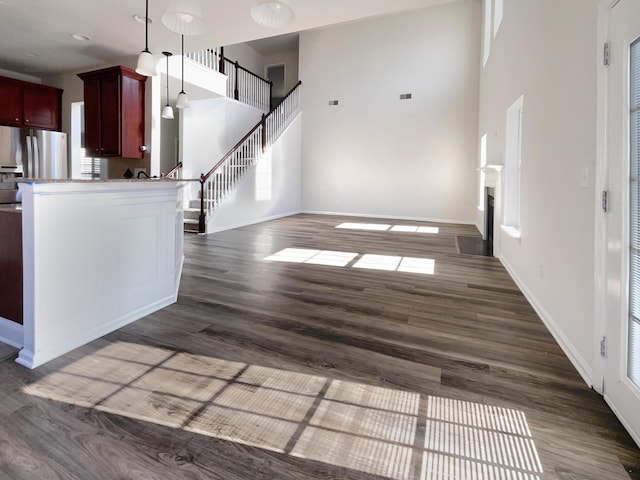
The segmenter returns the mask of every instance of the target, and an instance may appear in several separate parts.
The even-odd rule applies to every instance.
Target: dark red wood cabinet
[[[19,127],[28,127],[59,131],[61,127],[61,104],[62,90],[52,87],[23,81],[5,77],[0,77],[0,124]]]
[[[78,74],[84,83],[85,148],[89,154],[95,157],[110,157],[143,158],[144,154],[140,149],[144,144],[145,88],[146,76],[137,74],[134,70],[120,66]]]

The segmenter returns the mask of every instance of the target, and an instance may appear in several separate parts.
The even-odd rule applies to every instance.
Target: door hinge
[[[601,338],[600,345],[600,356],[605,359],[607,358],[607,338],[608,337],[604,336]]]
[[[610,46],[608,42],[604,43],[603,52],[603,65],[608,66],[610,63]]]
[[[608,212],[608,203],[609,205],[608,198],[608,191],[604,190],[603,192],[602,190],[602,209],[604,213]]]

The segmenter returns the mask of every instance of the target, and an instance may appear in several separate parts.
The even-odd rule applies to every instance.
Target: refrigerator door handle
[[[35,178],[41,178],[40,171],[40,167],[41,167],[39,147],[38,138],[35,134],[31,137],[33,144],[33,161],[35,176]]]
[[[32,149],[31,136],[27,135],[25,138],[26,151],[27,155],[26,167],[24,175],[29,178],[34,178],[33,171],[33,158]]]

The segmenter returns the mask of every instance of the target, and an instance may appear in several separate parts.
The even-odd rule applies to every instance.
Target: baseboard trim
[[[326,211],[304,210],[299,213],[309,214],[351,217],[373,218],[393,220],[393,219],[398,220],[415,221],[426,222],[452,224],[457,224],[472,225],[476,226],[476,221],[470,220],[440,219],[422,217],[404,216],[384,215],[361,213],[354,213],[336,212]]]
[[[0,317],[0,342],[4,343],[16,348],[22,348],[24,339],[24,330],[23,325],[17,323],[7,319]]]
[[[520,277],[515,272],[515,271],[506,259],[502,255],[498,257],[500,261],[536,312],[561,348],[567,356],[582,378],[589,387],[593,387],[593,373],[592,369],[582,356],[577,351],[571,342],[562,331],[552,317],[546,310]]]
[[[112,320],[95,328],[80,333],[71,339],[61,343],[42,345],[36,348],[36,352],[31,351],[24,348],[20,351],[16,362],[30,369],[33,369],[45,363],[116,330],[172,304],[176,302],[173,294],[149,304]]]
[[[630,424],[625,417],[615,406],[615,402],[611,402],[606,393],[603,397],[605,401],[614,414],[624,427],[629,434],[640,448],[640,436],[636,434],[630,426]]]

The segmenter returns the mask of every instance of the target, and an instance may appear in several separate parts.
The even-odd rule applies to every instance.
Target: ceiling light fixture
[[[92,38],[87,35],[81,34],[76,34],[71,34],[71,37],[76,40],[78,41],[87,42],[91,40],[91,39]]]
[[[171,0],[168,8],[162,17],[162,23],[170,30],[183,35],[197,35],[204,32],[204,21],[200,5],[197,0]]]
[[[182,77],[181,91],[177,97],[176,108],[180,109],[189,107],[188,98],[184,90],[184,35],[182,35],[182,54],[181,58],[182,68],[182,74],[181,79]]]
[[[167,89],[166,102],[167,102],[163,109],[161,114],[162,118],[169,119],[174,119],[174,115],[173,110],[169,103],[169,58],[173,54],[170,52],[164,51],[162,52],[166,57],[166,85],[167,83],[166,91]]]
[[[276,28],[281,27],[291,22],[294,17],[293,9],[283,0],[257,0],[250,10],[251,16],[257,24],[270,28]]]
[[[140,54],[138,58],[137,66],[135,70],[139,74],[147,76],[154,76],[157,74],[156,69],[155,62],[151,53],[148,48],[148,35],[149,15],[149,2],[150,1],[146,0],[145,21],[145,48]]]

